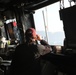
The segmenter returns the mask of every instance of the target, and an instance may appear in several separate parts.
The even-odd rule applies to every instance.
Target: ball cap
[[[37,33],[36,35],[36,30],[34,28],[30,28],[26,30],[25,34],[26,38],[27,36],[35,38],[33,37],[36,37]]]

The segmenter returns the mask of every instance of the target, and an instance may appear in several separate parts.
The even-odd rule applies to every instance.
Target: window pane
[[[35,11],[34,17],[36,30],[38,34],[39,34],[46,40],[47,40],[50,45],[62,45],[63,47],[63,43],[65,36],[63,28],[63,22],[60,20],[59,9],[60,11],[59,2],[56,3],[52,4],[46,7],[44,7]]]

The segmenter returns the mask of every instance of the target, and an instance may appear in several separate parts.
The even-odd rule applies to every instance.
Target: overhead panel
[[[26,9],[33,9],[31,10],[36,9],[43,7],[47,5],[52,4],[60,0],[0,0],[0,8],[1,10],[0,11],[2,11],[2,9],[6,9],[11,7],[14,6],[19,6],[23,3]]]

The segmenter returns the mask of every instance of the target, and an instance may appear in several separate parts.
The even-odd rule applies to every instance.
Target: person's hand
[[[38,41],[42,40],[41,36],[37,34],[36,37],[37,35],[37,40],[40,40]]]

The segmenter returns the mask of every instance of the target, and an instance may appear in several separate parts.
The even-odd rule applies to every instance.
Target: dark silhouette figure
[[[24,44],[21,44],[16,47],[12,61],[10,69],[10,75],[41,75],[41,67],[40,58],[41,60],[40,56],[44,55],[51,52],[52,49],[51,48],[48,43],[43,40],[42,40],[40,36],[36,34],[36,32],[34,28],[30,28],[26,30],[25,35],[25,40],[26,40]],[[42,44],[38,44],[37,41],[37,40],[41,42]],[[45,45],[42,45],[43,43]]]

